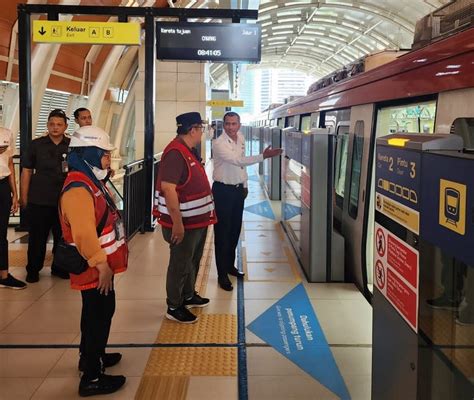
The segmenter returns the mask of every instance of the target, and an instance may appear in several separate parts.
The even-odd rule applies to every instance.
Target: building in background
[[[314,80],[314,78],[300,72],[290,70],[278,69],[242,69],[241,80],[237,97],[244,102],[244,107],[232,109],[241,115],[242,121],[246,122],[252,120],[262,111],[268,108],[271,103],[284,103],[286,98],[293,96],[298,96],[305,95],[309,86]]]

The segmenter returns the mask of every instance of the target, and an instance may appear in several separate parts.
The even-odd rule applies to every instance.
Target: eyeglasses
[[[191,127],[198,129],[204,130],[205,128],[205,126],[203,125],[194,125]]]

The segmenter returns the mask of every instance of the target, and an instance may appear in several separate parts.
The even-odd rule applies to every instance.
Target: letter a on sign
[[[246,327],[251,331],[298,366],[332,392],[344,400],[350,400],[350,395],[332,354],[312,307],[303,285],[299,284]]]

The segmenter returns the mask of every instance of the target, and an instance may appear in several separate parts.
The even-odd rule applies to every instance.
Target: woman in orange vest
[[[60,200],[60,218],[63,237],[66,243],[73,244],[89,265],[86,270],[80,274],[70,274],[71,288],[82,291],[81,339],[79,368],[83,373],[79,387],[79,396],[85,396],[112,393],[121,388],[127,379],[123,376],[104,375],[104,368],[117,364],[121,358],[121,353],[105,353],[112,319],[115,309],[115,294],[113,280],[113,275],[126,270],[128,251],[120,214],[103,182],[110,167],[112,146],[107,133],[98,127],[85,126],[76,130],[71,139],[68,160],[69,172],[63,187]]]

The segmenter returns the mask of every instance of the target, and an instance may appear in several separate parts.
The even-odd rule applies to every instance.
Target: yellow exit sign
[[[129,45],[140,45],[140,23],[128,22],[124,23],[118,22],[93,22],[71,21],[55,21],[33,20],[33,41],[47,43],[106,44]]]
[[[243,100],[227,100],[223,99],[225,100],[211,100],[207,101],[207,106],[222,107],[241,107],[245,106]]]

